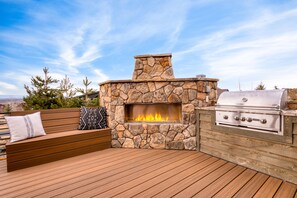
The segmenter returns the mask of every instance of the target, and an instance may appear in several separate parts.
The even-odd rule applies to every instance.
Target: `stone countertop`
[[[285,116],[297,116],[297,110],[283,110],[282,114]]]
[[[132,80],[128,79],[124,80],[109,80],[98,84],[101,85],[111,83],[134,83],[151,82],[173,82],[190,81],[215,81],[215,82],[219,81],[219,79],[213,78],[177,78],[173,79],[159,80],[147,79],[149,80]]]
[[[205,110],[214,111],[215,110],[215,106],[210,106],[206,107],[197,107],[194,109],[199,110]]]
[[[282,113],[282,115],[287,116],[297,116],[297,110],[283,110]],[[204,110],[213,111],[215,110],[215,106],[211,106],[207,107],[200,107],[194,108],[197,110]]]

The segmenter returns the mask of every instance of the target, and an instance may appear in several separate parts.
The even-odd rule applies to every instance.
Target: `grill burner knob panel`
[[[228,119],[228,116],[226,115],[223,116],[224,119]]]
[[[234,119],[237,121],[241,120],[240,119],[240,117],[238,116],[234,116]]]
[[[260,123],[265,124],[267,123],[267,120],[266,119],[262,119],[261,118]]]
[[[247,122],[252,122],[253,119],[251,118],[247,118]]]

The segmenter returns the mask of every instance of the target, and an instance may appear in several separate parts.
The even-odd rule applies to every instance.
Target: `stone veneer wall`
[[[287,89],[288,95],[288,108],[292,110],[297,110],[297,88],[290,88],[292,89]]]
[[[199,79],[195,78],[187,78],[185,79],[159,80],[143,80],[134,81],[130,80],[108,81],[100,84],[100,105],[107,107],[108,119],[108,124],[112,131],[112,147],[137,148],[179,149],[196,150],[196,124],[195,107],[200,107],[209,106],[215,104],[217,97],[217,79],[203,78]],[[182,103],[182,123],[125,123],[124,116],[124,105],[133,103]]]
[[[152,54],[149,54],[145,55],[139,55],[134,57],[135,59],[135,66],[133,74],[132,80],[144,80],[148,79],[157,80],[174,79],[174,77],[171,60],[172,55],[170,54],[158,54],[150,55]]]

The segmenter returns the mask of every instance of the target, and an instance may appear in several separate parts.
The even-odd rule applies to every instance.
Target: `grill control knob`
[[[253,119],[251,118],[247,118],[247,122],[252,122]]]
[[[224,119],[228,119],[228,116],[226,115],[223,116]]]
[[[239,122],[240,118],[239,116],[235,116],[234,118],[237,122],[238,120]]]
[[[245,121],[246,119],[247,118],[243,117],[242,116],[241,121]]]
[[[260,123],[265,124],[267,123],[267,120],[265,119],[260,119]]]

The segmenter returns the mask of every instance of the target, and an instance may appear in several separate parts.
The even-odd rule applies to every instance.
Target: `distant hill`
[[[24,97],[21,95],[0,95],[0,100],[3,99],[21,99]]]
[[[22,102],[23,100],[23,96],[19,95],[0,95],[0,104],[3,104],[15,102]]]
[[[23,99],[0,99],[0,104],[15,103],[23,102]]]
[[[12,109],[12,111],[21,111],[23,110],[23,106],[22,108],[24,102],[23,100],[23,96],[18,96],[14,95],[12,96],[4,95],[6,96],[2,95],[0,97],[0,113],[6,112],[5,111],[5,107],[6,109],[7,105],[11,105],[10,106]]]

